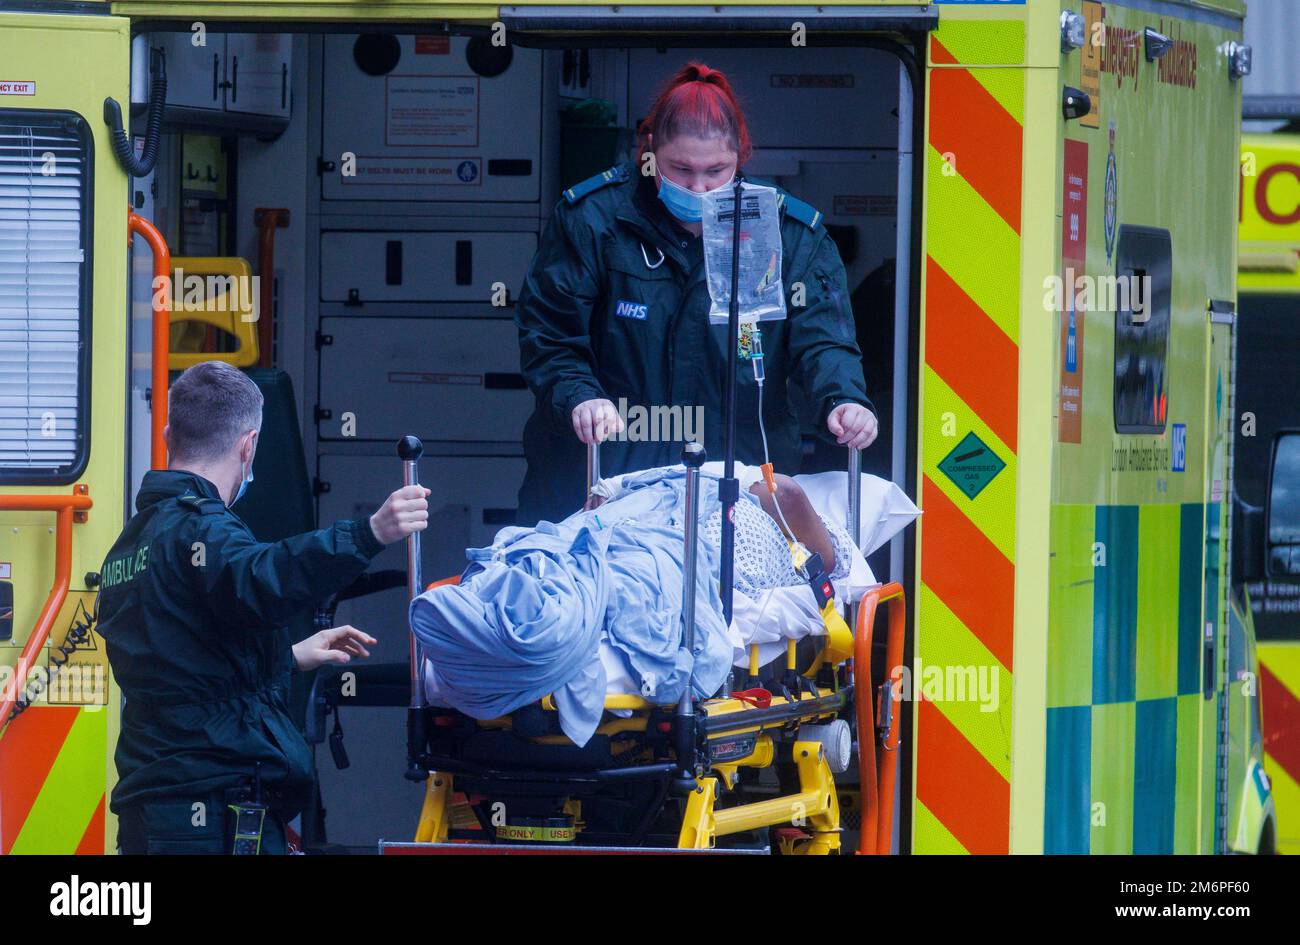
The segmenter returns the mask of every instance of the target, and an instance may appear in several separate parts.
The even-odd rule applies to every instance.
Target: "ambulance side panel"
[[[1235,194],[1240,86],[1229,77],[1224,45],[1241,37],[1239,18],[1221,12],[1189,8],[1176,19],[1121,4],[1084,2],[1088,33],[1102,41],[1062,58],[1060,82],[1089,92],[1093,109],[1083,118],[1062,121],[1057,165],[1058,254],[1042,297],[1024,312],[1054,320],[1055,432],[1052,480],[1043,851],[1065,853],[1207,853],[1223,850],[1232,826],[1221,812],[1245,775],[1240,758],[1228,765],[1228,561],[1235,286]],[[1148,62],[1142,37],[1147,27],[1168,36],[1174,44],[1164,56]]]
[[[25,259],[33,270],[48,263],[44,278],[26,277],[14,287],[27,298],[20,308],[0,303],[0,356],[10,383],[31,388],[29,403],[0,405],[5,440],[28,436],[22,455],[8,456],[0,476],[0,495],[65,495],[84,485],[94,503],[85,522],[72,525],[71,589],[50,633],[54,645],[65,642],[70,626],[94,606],[94,590],[85,576],[96,571],[124,523],[126,364],[127,180],[112,152],[103,115],[105,97],[128,101],[129,22],[108,15],[0,14],[0,60],[4,65],[0,112],[7,175],[0,184],[0,236],[5,257]],[[57,674],[31,708],[13,721],[0,740],[0,853],[102,853],[110,849],[117,830],[105,803],[116,777],[111,750],[117,739],[118,691],[109,676],[102,640],[93,635],[72,649],[61,681]],[[52,512],[0,511],[0,577],[13,584],[13,635],[0,641],[0,683],[6,684],[54,582],[55,516]],[[63,442],[62,422],[76,426],[68,474],[41,475],[34,460],[42,442],[31,434],[34,422],[55,441]],[[45,380],[59,391],[44,421],[29,415]],[[48,641],[28,682],[40,685],[54,651]],[[68,182],[59,197],[37,186],[41,180]],[[76,351],[55,379],[50,372],[66,351]],[[74,285],[83,291],[57,295],[69,303],[42,303]],[[79,390],[74,399],[62,394],[73,385]]]

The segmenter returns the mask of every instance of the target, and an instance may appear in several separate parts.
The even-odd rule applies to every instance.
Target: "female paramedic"
[[[529,468],[520,492],[519,524],[562,519],[582,506],[586,444],[602,442],[603,475],[676,463],[683,438],[702,439],[712,458],[722,458],[727,329],[708,324],[709,298],[701,237],[702,195],[732,184],[752,150],[742,111],[724,74],[693,62],[680,69],[664,87],[640,127],[638,161],[616,167],[568,189],[556,207],[518,299],[521,368],[537,403],[522,438]],[[862,449],[875,439],[878,427],[866,390],[843,262],[817,211],[781,191],[782,270],[788,318],[760,323],[767,376],[763,412],[771,461],[780,472],[797,473],[801,457],[799,426],[786,389],[809,397],[819,422],[839,444]],[[737,373],[737,460],[762,463],[758,391],[750,364],[742,359]],[[663,422],[628,425],[634,410]]]

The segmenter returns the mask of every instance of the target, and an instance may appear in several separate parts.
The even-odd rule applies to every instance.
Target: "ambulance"
[[[1229,581],[1239,381],[1237,239],[1241,81],[1250,68],[1242,0],[863,0],[809,3],[507,4],[416,0],[0,0],[0,662],[11,684],[0,707],[0,852],[112,853],[117,830],[109,808],[121,699],[93,627],[99,570],[146,470],[164,463],[153,396],[184,365],[217,356],[247,369],[268,397],[254,483],[239,511],[263,539],[356,515],[394,488],[393,441],[409,432],[424,440],[423,475],[437,497],[422,573],[451,575],[511,517],[524,464],[518,438],[532,401],[521,383],[511,305],[549,216],[564,190],[619,162],[660,80],[692,57],[725,71],[743,98],[757,150],[746,171],[775,181],[818,211],[844,259],[881,439],[863,454],[863,468],[896,481],[923,511],[917,523],[871,559],[878,578],[906,588],[909,645],[903,662],[919,682],[904,712],[893,851],[917,853],[1264,853],[1277,847],[1273,792],[1294,748],[1265,749],[1259,712],[1287,658],[1258,663],[1249,594]],[[303,692],[303,721],[319,744],[319,804],[298,825],[308,845],[364,849],[414,833],[420,791],[403,777],[405,711],[398,703],[347,709],[326,733]],[[399,548],[377,559],[369,592],[337,603],[337,617],[382,637],[376,660],[405,659],[403,560]],[[190,305],[181,288],[191,277],[252,290]],[[1279,501],[1277,568],[1292,567],[1296,533]],[[1300,466],[1275,462],[1272,495],[1300,488]],[[923,683],[924,679],[982,678],[984,698]],[[805,472],[831,465],[809,424]],[[1279,171],[1272,206],[1286,217],[1295,195]]]
[[[1239,360],[1243,366],[1237,380],[1235,515],[1238,539],[1232,563],[1234,584],[1248,596],[1257,637],[1264,755],[1277,813],[1277,849],[1284,853],[1300,853],[1300,570],[1291,562],[1291,549],[1296,541],[1296,492],[1286,484],[1300,441],[1300,403],[1292,393],[1300,379],[1300,216],[1300,137],[1293,134],[1243,135],[1239,200]]]

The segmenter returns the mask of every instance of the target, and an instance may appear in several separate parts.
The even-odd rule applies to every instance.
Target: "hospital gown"
[[[789,545],[776,520],[766,513],[757,502],[742,495],[735,508],[736,530],[733,585],[736,591],[756,599],[761,592],[775,588],[796,586],[805,583],[794,569]],[[831,538],[835,554],[835,564],[829,577],[837,579],[848,575],[854,546],[846,531],[839,525],[824,516],[819,516]],[[702,526],[702,537],[721,555],[721,510],[717,509],[709,516]]]

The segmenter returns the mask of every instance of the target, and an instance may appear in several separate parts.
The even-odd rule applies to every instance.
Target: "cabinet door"
[[[228,78],[225,100],[225,111],[232,112],[285,117],[290,114],[290,73],[292,37],[284,34],[229,34],[226,38],[226,66]]]
[[[194,35],[189,33],[159,35],[152,45],[162,49],[166,57],[168,85],[167,90],[167,105],[174,107],[221,109],[223,97],[222,85],[226,80],[226,36],[209,32],[204,38],[206,44],[199,46],[194,45]]]

